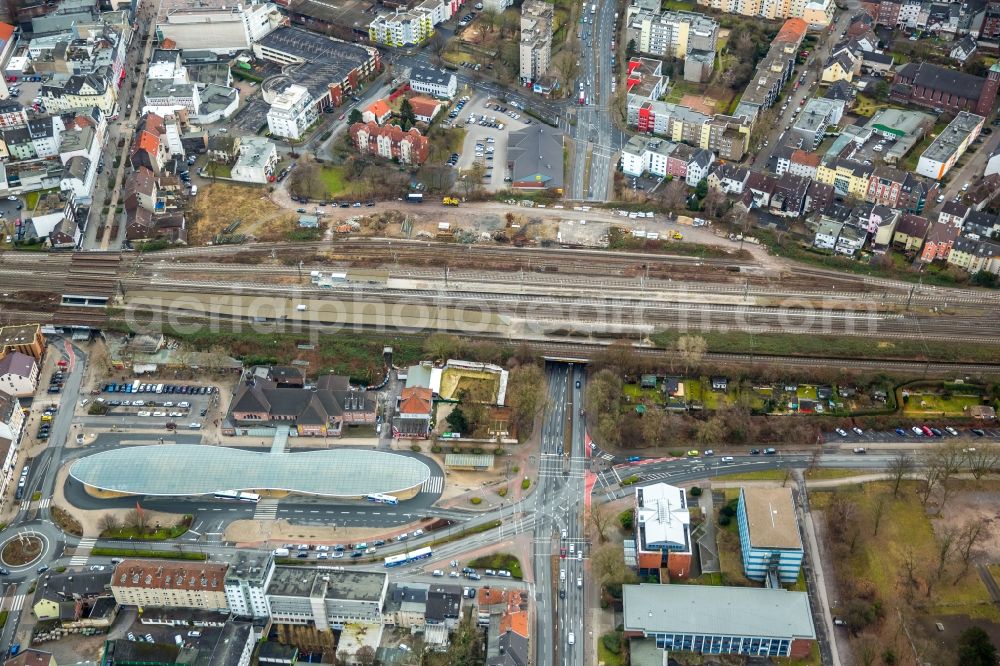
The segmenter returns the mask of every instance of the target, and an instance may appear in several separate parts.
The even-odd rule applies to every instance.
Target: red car
[[[565,546],[561,546],[563,547],[560,547],[560,557],[561,559],[565,559],[567,555],[567,550]]]

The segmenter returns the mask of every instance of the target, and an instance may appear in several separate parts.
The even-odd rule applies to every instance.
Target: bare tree
[[[950,442],[938,448],[930,458],[928,465],[937,471],[938,481],[942,493],[941,500],[938,506],[938,514],[942,511],[950,494],[949,479],[958,472],[965,457],[961,447],[957,443]]]
[[[659,188],[658,194],[662,205],[666,208],[674,212],[684,210],[686,206],[688,195],[688,189],[683,180],[675,179]]]
[[[918,585],[918,581],[916,577],[917,564],[917,560],[912,548],[908,546],[903,554],[902,565],[902,571],[904,575],[901,574],[905,590],[907,601],[911,602]]]
[[[849,530],[853,530],[854,534],[850,545],[852,552],[857,536],[857,528],[856,521],[858,506],[852,499],[842,494],[836,494],[831,502],[829,509],[829,525],[831,530],[839,540],[845,541]]]
[[[919,495],[921,500],[922,506],[926,506],[939,481],[939,471],[930,464],[923,469],[921,476],[922,483],[918,490]]]
[[[137,509],[131,509],[126,515],[124,521],[124,526],[135,530],[140,535],[144,535],[148,528],[149,521],[145,512]]]
[[[972,551],[979,542],[987,536],[985,529],[986,524],[981,520],[974,519],[967,522],[961,529],[958,535],[958,541],[957,548],[966,569],[968,567],[971,557]]]
[[[614,517],[610,511],[602,505],[592,504],[591,508],[588,515],[591,524],[597,533],[601,544],[607,540],[607,531]]]
[[[880,494],[876,497],[872,506],[873,530],[873,536],[877,536],[877,535],[886,504],[886,497]]]
[[[679,337],[676,343],[678,352],[685,365],[685,375],[689,372],[691,366],[699,364],[707,348],[707,342],[703,337],[695,335],[684,335]]]
[[[903,452],[901,452],[892,458],[885,471],[891,476],[893,483],[893,497],[898,496],[899,487],[903,479],[913,471],[914,463],[912,456]]]
[[[986,444],[968,452],[968,461],[970,469],[975,479],[979,480],[983,475],[992,471],[1000,461],[1000,453],[996,447]]]
[[[879,656],[879,652],[880,642],[878,638],[870,634],[866,634],[859,637],[855,644],[858,663],[862,666],[874,666]]]
[[[712,187],[709,187],[705,197],[702,201],[702,206],[705,213],[710,217],[714,219],[720,218],[727,208],[729,203],[727,197],[722,191]]]
[[[99,518],[98,526],[102,533],[109,532],[114,532],[120,528],[121,524],[117,517],[114,514],[106,513]]]
[[[949,556],[956,541],[958,534],[958,530],[952,526],[947,526],[942,531],[938,540],[937,547],[938,560],[936,571],[936,578],[940,579],[943,574]]]
[[[601,583],[605,585],[615,583],[628,583],[636,580],[635,573],[625,565],[623,551],[621,545],[610,543],[599,547],[591,555],[591,562],[594,571]]]
[[[356,651],[355,656],[358,662],[363,666],[372,666],[375,662],[376,655],[375,650],[371,645],[363,645]]]

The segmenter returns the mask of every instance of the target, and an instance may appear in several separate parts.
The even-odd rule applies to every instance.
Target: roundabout
[[[49,540],[44,534],[28,530],[16,533],[7,538],[0,547],[0,564],[14,571],[25,569],[41,561],[49,549]]]

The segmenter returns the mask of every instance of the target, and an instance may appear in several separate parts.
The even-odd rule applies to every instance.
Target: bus
[[[257,503],[260,499],[260,495],[255,493],[245,492],[240,492],[238,496],[238,500],[245,502]]]
[[[432,557],[433,552],[430,547],[424,547],[407,553],[384,558],[384,567],[395,567],[411,563],[423,559],[427,559]]]
[[[232,500],[240,500],[240,494],[236,491],[221,491],[214,494],[215,499]]]
[[[395,497],[390,495],[374,494],[366,495],[366,499],[371,502],[387,504],[393,505],[397,505],[400,501]]]

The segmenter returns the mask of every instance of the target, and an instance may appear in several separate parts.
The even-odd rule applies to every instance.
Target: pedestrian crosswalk
[[[443,490],[444,477],[440,476],[430,476],[423,484],[421,488],[422,492],[433,493],[441,493]]]
[[[51,502],[51,498],[45,498],[40,500],[39,499],[38,504],[37,503],[38,508],[46,508],[50,506]]]
[[[97,541],[97,538],[82,538],[73,555],[69,562],[69,566],[81,566],[86,565],[89,559],[91,552]]]
[[[279,502],[278,500],[270,499],[262,499],[257,504],[254,512],[253,519],[258,520],[272,520],[276,518]]]
[[[24,594],[13,595],[13,596],[9,598],[10,606],[6,610],[12,615],[18,613],[23,607],[26,595]]]
[[[23,500],[20,505],[20,511],[26,511],[30,509],[34,503],[36,508],[40,509],[49,507],[51,503],[51,498],[45,498],[33,503],[31,499]]]

